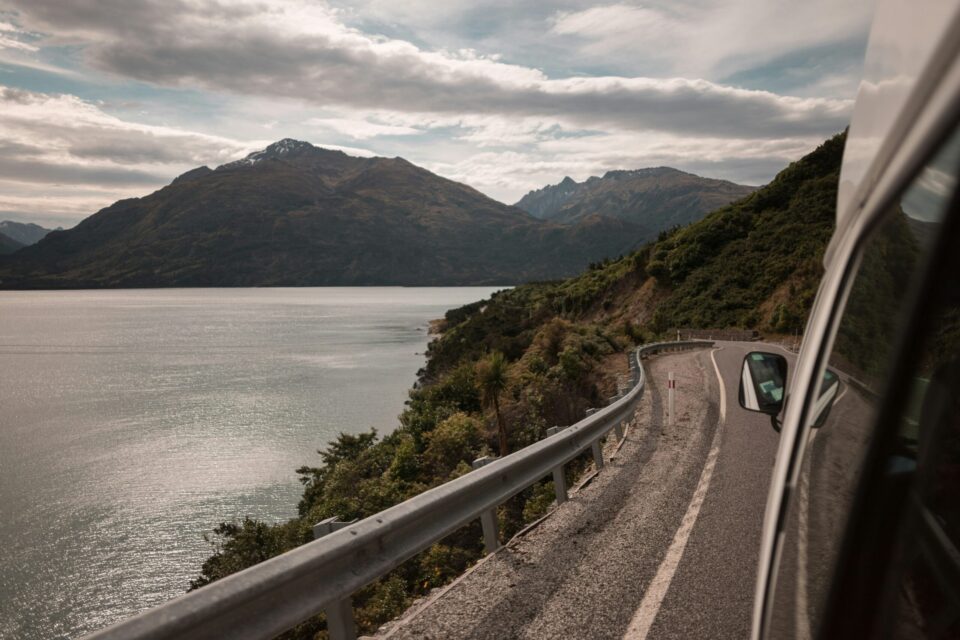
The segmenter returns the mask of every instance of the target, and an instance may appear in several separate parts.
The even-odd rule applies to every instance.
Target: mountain
[[[568,176],[556,185],[549,185],[538,190],[530,191],[514,205],[541,219],[551,218],[558,214],[565,204],[584,187],[586,183],[580,184]],[[594,180],[601,180],[598,178],[590,178]]]
[[[514,205],[539,218],[572,224],[590,215],[615,217],[639,225],[643,230],[643,239],[653,239],[662,231],[698,220],[710,211],[750,194],[755,188],[721,180],[706,178],[667,167],[658,167],[628,171],[609,171],[602,177],[592,177],[580,184],[568,177],[559,183],[529,193]]]
[[[639,228],[630,222],[596,215],[585,216],[572,226],[539,220],[520,209],[496,202],[464,184],[444,179],[401,158],[359,158],[286,138],[235,162],[212,169],[202,167],[186,173],[167,186],[145,197],[122,200],[85,219],[73,229],[51,233],[42,241],[0,262],[0,286],[7,288],[68,288],[206,286],[456,285],[505,284],[570,276],[597,259],[619,255],[638,246]]]
[[[36,243],[48,234],[51,230],[32,223],[22,223],[11,221],[0,221],[0,233],[22,245],[31,245]]]
[[[8,255],[24,247],[24,244],[12,238],[1,232],[0,233],[0,255]]]

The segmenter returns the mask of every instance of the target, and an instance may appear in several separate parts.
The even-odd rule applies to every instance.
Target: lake
[[[219,523],[247,515],[272,522],[294,517],[302,488],[293,470],[302,465],[320,463],[316,451],[341,432],[392,431],[425,356],[428,322],[450,309],[488,296],[495,288],[281,288],[275,289],[186,289],[54,292],[0,292],[0,638],[75,638],[184,593],[211,549],[202,536]]]

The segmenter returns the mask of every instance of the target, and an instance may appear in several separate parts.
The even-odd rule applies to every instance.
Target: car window
[[[929,259],[952,197],[960,148],[960,136],[954,135],[889,208],[862,243],[856,256],[845,306],[841,314],[817,401],[805,409],[807,443],[800,465],[797,487],[787,506],[783,552],[779,562],[769,633],[770,637],[814,638],[820,626],[853,501],[857,493],[866,454],[873,437],[882,394],[894,372],[893,363],[903,326],[909,316],[918,279]]]
[[[904,520],[891,555],[897,560],[890,578],[887,597],[892,604],[879,609],[890,616],[881,626],[893,630],[895,637],[960,638],[960,277],[960,242],[952,238],[954,247],[934,278],[936,283],[925,325],[920,333],[908,384],[909,396],[900,418],[896,446],[884,462],[888,474],[902,477],[901,483],[908,485]]]

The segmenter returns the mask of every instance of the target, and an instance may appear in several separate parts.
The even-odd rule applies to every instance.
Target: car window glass
[[[781,556],[771,619],[771,637],[814,637],[820,624],[847,521],[873,431],[882,392],[892,373],[892,362],[902,325],[908,317],[910,295],[935,243],[954,189],[960,137],[954,135],[924,170],[919,173],[900,198],[891,205],[860,247],[849,291],[816,402],[805,410],[807,444],[804,451],[796,494],[788,505],[783,552]]]
[[[909,397],[899,423],[897,446],[886,462],[887,474],[899,476],[908,487],[905,512],[892,557],[898,560],[889,582],[889,597],[895,605],[880,610],[892,613],[892,619],[883,621],[881,628],[893,629],[896,637],[960,638],[960,277],[960,242],[952,238],[953,247],[940,271],[934,276],[936,285],[926,325],[918,335],[915,364],[909,379]]]

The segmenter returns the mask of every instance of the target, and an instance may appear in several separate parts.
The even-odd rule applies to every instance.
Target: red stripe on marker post
[[[674,398],[675,394],[675,382],[674,374],[671,370],[668,374],[668,425],[672,426],[675,421],[674,417],[675,409],[675,402]]]

